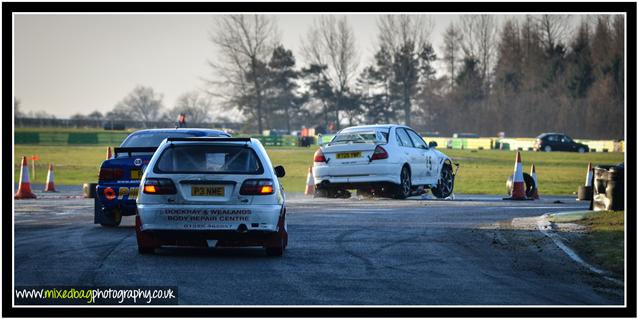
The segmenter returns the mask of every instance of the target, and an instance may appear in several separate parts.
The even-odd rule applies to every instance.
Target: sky
[[[20,102],[21,112],[45,111],[59,118],[66,118],[78,113],[87,114],[96,110],[105,113],[110,110],[137,85],[149,86],[163,95],[164,107],[171,108],[182,93],[205,88],[204,78],[210,78],[212,72],[206,61],[215,59],[215,48],[208,38],[214,30],[214,14],[16,14],[14,21],[14,95]],[[299,63],[303,63],[300,50],[301,40],[312,24],[315,14],[276,14],[282,44],[293,51]],[[348,19],[353,29],[359,50],[362,66],[369,64],[375,47],[378,15],[370,14],[348,14]],[[442,14],[433,16],[435,28],[432,33],[431,40],[438,49],[444,29],[459,16]]]

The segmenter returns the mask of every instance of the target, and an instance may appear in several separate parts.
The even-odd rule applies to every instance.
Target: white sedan
[[[451,166],[455,165],[449,157],[435,149],[437,142],[432,142],[428,145],[420,135],[406,125],[372,125],[349,127],[338,132],[328,144],[321,145],[314,155],[314,163],[312,171],[315,183],[315,197],[349,197],[348,189],[357,189],[358,193],[365,195],[386,196],[403,199],[415,194],[420,190],[429,189],[436,198],[445,198],[453,193],[455,174]]]
[[[162,245],[195,245],[221,247],[256,246],[264,247],[268,255],[281,256],[287,245],[287,233],[285,197],[278,179],[286,174],[282,166],[273,167],[264,147],[258,140],[247,138],[167,138],[160,145],[150,161],[141,179],[141,191],[137,199],[136,233],[139,253],[151,253]]]

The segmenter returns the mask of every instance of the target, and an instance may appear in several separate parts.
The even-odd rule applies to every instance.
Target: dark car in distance
[[[534,151],[546,151],[544,152],[558,151],[577,152],[582,153],[589,152],[589,147],[584,144],[576,142],[568,136],[562,133],[543,133],[537,137],[534,146]]]

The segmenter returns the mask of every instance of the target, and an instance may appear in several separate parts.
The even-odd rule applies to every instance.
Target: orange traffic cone
[[[30,184],[29,173],[26,156],[22,156],[22,166],[20,174],[20,181],[18,190],[13,198],[18,199],[35,199],[36,195],[31,191]]]
[[[47,177],[46,183],[45,187],[44,192],[56,192],[54,184],[54,173],[53,164],[49,163],[49,167]]]
[[[109,147],[108,145],[107,150],[106,159],[108,160],[112,158],[112,153],[110,145]]]
[[[536,177],[535,166],[533,163],[532,165],[530,174],[534,181],[534,185],[535,185],[533,193],[531,194],[531,198],[535,199],[539,199],[539,195],[538,188],[539,190],[537,175]]]
[[[314,182],[314,180],[312,172],[312,168],[309,168],[308,171],[307,177],[306,186],[304,194],[306,195],[310,195],[314,194],[315,187]]]
[[[526,200],[525,190],[525,186],[523,176],[521,158],[520,152],[517,152],[516,159],[512,181],[513,184],[512,189],[511,197],[505,198],[504,199],[522,200]]]
[[[586,178],[585,187],[589,187],[593,186],[593,171],[592,164],[590,161],[588,167],[588,172]]]

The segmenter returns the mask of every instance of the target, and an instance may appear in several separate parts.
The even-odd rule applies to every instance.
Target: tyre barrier
[[[578,200],[592,200],[593,190],[592,186],[588,186],[580,185],[577,192],[577,196]]]
[[[594,211],[607,210],[617,211],[624,209],[624,164],[614,166],[612,165],[604,165],[596,166],[594,170],[594,179],[592,207]]]
[[[83,194],[84,198],[95,198],[96,196],[96,189],[97,183],[84,183],[83,186]]]

